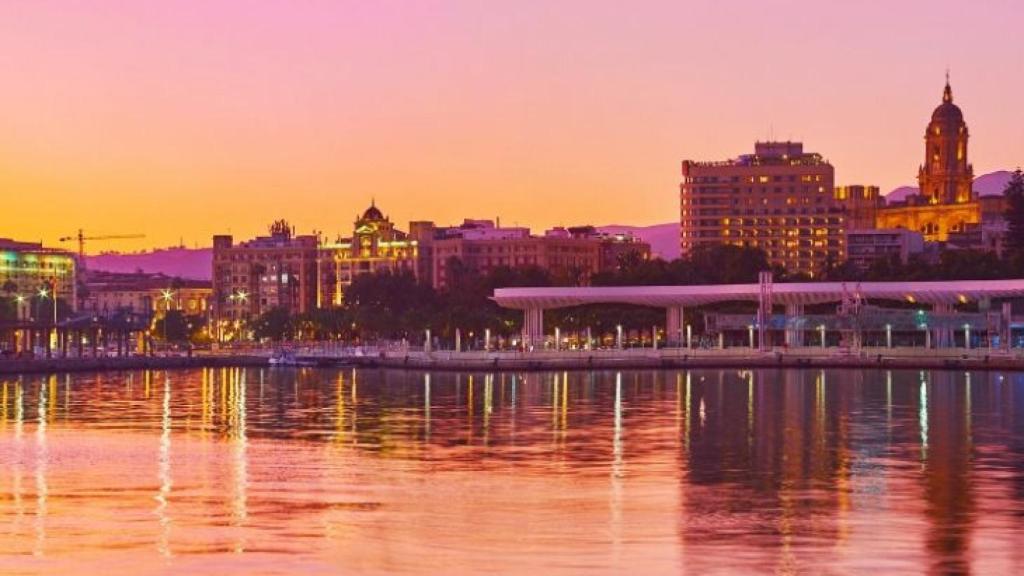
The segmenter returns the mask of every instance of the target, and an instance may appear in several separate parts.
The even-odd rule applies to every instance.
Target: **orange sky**
[[[1013,0],[826,3],[797,1],[579,2],[197,2],[10,2],[0,5],[0,184],[5,216],[0,235],[51,243],[81,227],[94,234],[145,232],[147,239],[93,244],[90,251],[207,243],[215,232],[251,237],[278,216],[290,219],[303,232],[349,233],[353,219],[372,199],[404,229],[411,218],[453,223],[465,217],[494,217],[540,229],[559,224],[652,224],[676,220],[679,162],[683,159],[722,159],[749,151],[757,138],[798,138],[836,164],[837,184],[868,183],[887,189],[914,181],[929,113],[939,101],[946,66],[972,134],[970,153],[977,174],[1024,164],[1024,53],[1017,40],[1024,6]]]

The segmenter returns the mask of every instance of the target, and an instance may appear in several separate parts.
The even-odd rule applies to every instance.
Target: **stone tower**
[[[968,203],[972,201],[973,168],[967,161],[968,130],[959,107],[954,104],[948,74],[941,104],[935,109],[925,135],[926,149],[925,162],[919,169],[918,180],[921,194],[929,204],[943,205]]]

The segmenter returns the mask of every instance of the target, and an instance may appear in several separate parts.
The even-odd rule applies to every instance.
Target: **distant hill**
[[[200,280],[210,280],[212,275],[212,250],[208,248],[191,249],[187,248],[168,248],[147,252],[123,254],[119,253],[109,253],[85,257],[88,269],[127,273],[141,271],[152,273],[161,273],[169,276]]]
[[[976,177],[973,186],[974,190],[981,196],[989,196],[1002,194],[1012,175],[1009,171],[1001,170]],[[919,194],[919,188],[915,186],[901,186],[891,191],[885,195],[888,202],[899,202],[905,200],[909,195]]]
[[[623,233],[629,233],[651,244],[652,255],[669,261],[680,257],[680,226],[678,222],[645,226],[610,225],[597,228],[603,232],[616,234]]]

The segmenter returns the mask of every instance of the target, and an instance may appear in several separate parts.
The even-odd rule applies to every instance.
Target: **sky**
[[[752,150],[755,139],[797,139],[835,164],[837,184],[875,184],[884,190],[915,182],[929,113],[939,103],[947,67],[971,132],[969,155],[977,174],[1024,165],[1024,48],[1019,41],[1024,4],[1016,0],[821,0],[531,1],[148,1],[10,0],[0,7],[0,236],[53,243],[81,228],[91,235],[142,233],[145,239],[93,242],[90,252],[176,245],[206,246],[213,234],[231,233],[241,240],[263,232],[272,220],[285,217],[301,231],[349,235],[354,217],[373,201],[404,230],[411,219],[456,224],[467,218],[492,218],[541,230],[555,225],[652,224],[677,221],[680,161],[726,159]]]

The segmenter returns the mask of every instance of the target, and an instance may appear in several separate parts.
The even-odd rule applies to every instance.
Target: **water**
[[[0,380],[0,572],[64,574],[391,573],[858,573],[1024,573],[1024,374],[838,370],[721,370],[459,375],[423,372],[220,369],[212,370],[94,374]]]

